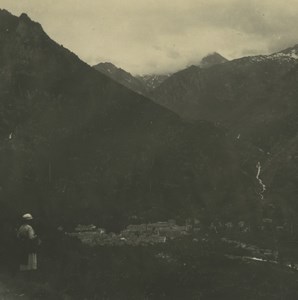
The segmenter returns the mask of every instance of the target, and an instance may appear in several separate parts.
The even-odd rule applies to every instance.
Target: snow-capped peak
[[[283,51],[274,53],[270,55],[262,55],[254,56],[250,57],[250,61],[257,62],[267,61],[269,60],[281,62],[290,62],[297,63],[298,61],[298,49],[294,48],[290,48]]]

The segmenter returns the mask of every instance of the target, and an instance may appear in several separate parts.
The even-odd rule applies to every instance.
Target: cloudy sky
[[[230,59],[249,55],[270,53],[298,43],[297,19],[298,15],[298,0],[125,0],[0,0],[0,8],[5,8],[15,15],[19,15],[23,12],[27,13],[32,19],[40,23],[51,38],[73,51],[82,59],[92,65],[100,62],[109,61],[134,74],[159,73],[175,71],[190,64],[199,62],[202,57],[208,53],[216,51]]]

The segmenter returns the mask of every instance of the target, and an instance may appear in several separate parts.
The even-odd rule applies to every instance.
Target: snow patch
[[[292,51],[286,52],[282,52],[276,53],[269,55],[262,55],[250,57],[250,61],[255,62],[261,62],[271,60],[271,61],[286,62],[296,62],[298,59],[298,54],[296,50],[294,49],[290,50]]]

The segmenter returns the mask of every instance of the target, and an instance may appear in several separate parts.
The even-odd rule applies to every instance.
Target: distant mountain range
[[[134,91],[138,93],[143,95],[147,95],[151,91],[160,85],[163,81],[167,79],[171,74],[161,75],[142,75],[134,76],[128,72],[122,69],[117,67],[109,62],[103,62],[105,63],[100,63],[92,67],[98,71],[106,75],[112,79]]]
[[[150,75],[140,75],[136,76],[136,78],[142,81],[145,86],[146,90],[147,93],[158,87],[161,83],[171,76],[171,74],[154,74]]]
[[[150,90],[147,96],[159,104],[175,112],[184,119],[189,121],[202,120],[211,122],[225,128],[228,136],[243,143],[239,149],[242,159],[242,164],[253,167],[253,161],[260,161],[262,166],[261,175],[266,184],[265,201],[270,211],[269,215],[275,214],[293,219],[293,215],[298,211],[298,207],[294,204],[298,194],[298,136],[298,45],[283,50],[269,55],[259,55],[228,61],[216,53],[203,59],[199,65],[193,65],[171,75],[160,84]]]
[[[117,67],[110,62],[103,62],[105,63],[100,63],[94,66],[93,67],[100,72],[106,75],[112,79],[116,81],[138,93],[147,96],[152,91],[161,85],[165,80],[169,78],[172,74],[156,74],[140,75],[134,76],[128,72],[122,69]],[[215,52],[208,55],[202,59],[198,65],[203,68],[208,68],[214,65],[223,63],[229,61],[219,54]]]
[[[98,72],[80,60],[77,56],[50,39],[39,24],[34,22],[25,14],[17,17],[4,10],[0,10],[0,154],[0,178],[1,222],[14,215],[29,211],[50,224],[60,224],[67,225],[90,222],[115,230],[131,222],[131,218],[141,221],[161,220],[172,218],[183,220],[192,215],[208,221],[218,217],[224,220],[256,218],[259,195],[254,191],[259,188],[254,169],[243,171],[237,145],[227,137],[224,130],[211,122],[204,121],[186,122],[169,110],[137,93],[125,87],[123,82],[134,81],[130,74],[109,64],[102,65],[105,71]],[[135,87],[142,89],[140,84],[135,83]],[[117,77],[121,84],[115,82]]]
[[[244,160],[253,157],[251,150],[256,148],[259,152],[258,159],[263,165],[261,175],[266,186],[265,201],[271,209],[271,214],[282,216],[286,219],[292,219],[297,212],[295,203],[298,193],[298,155],[298,91],[297,87],[298,77],[298,47],[297,45],[270,55],[261,55],[241,58],[205,69],[193,66],[174,74],[151,92],[150,98],[177,113],[184,119],[193,120],[204,120],[213,122],[226,128],[228,135],[247,144],[241,151]]]
[[[246,57],[221,64],[216,65],[206,69],[195,66],[190,67],[174,74],[164,83],[152,92],[151,96],[156,102],[160,103],[176,112],[183,117],[189,119],[203,119],[228,123],[240,116],[239,111],[240,107],[247,111],[245,105],[249,105],[258,98],[263,97],[267,98],[271,92],[283,84],[285,75],[290,73],[298,61],[295,56],[296,50],[296,46],[280,52],[265,56],[265,55]]]

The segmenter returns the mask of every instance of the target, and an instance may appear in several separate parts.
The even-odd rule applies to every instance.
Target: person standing
[[[30,213],[27,213],[22,216],[22,224],[17,232],[17,236],[19,243],[20,256],[19,267],[19,271],[32,271],[37,270],[37,248],[40,242],[32,226],[32,222],[33,218]]]

